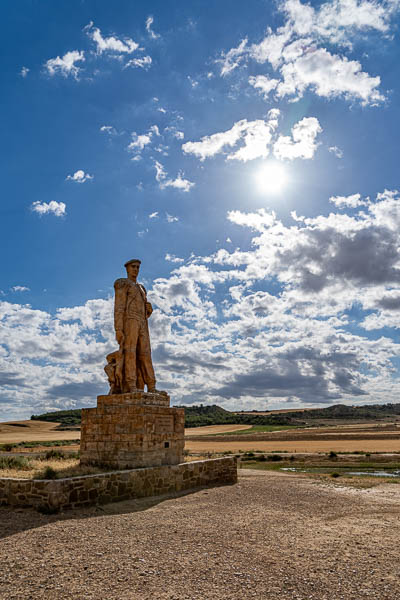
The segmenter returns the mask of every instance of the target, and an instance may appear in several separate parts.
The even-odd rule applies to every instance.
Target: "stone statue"
[[[152,312],[152,305],[148,302],[145,288],[136,281],[139,272],[141,261],[137,259],[133,259],[124,264],[127,271],[127,278],[117,279],[114,284],[115,293],[114,322],[116,337],[119,346],[119,350],[108,355],[105,369],[110,385],[110,394],[134,392],[138,390],[143,390],[146,383],[148,392],[158,392],[155,388],[156,382],[151,357],[151,351],[148,324],[148,319]]]

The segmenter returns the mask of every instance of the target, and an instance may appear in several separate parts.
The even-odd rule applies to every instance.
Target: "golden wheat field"
[[[75,430],[71,431],[63,431],[57,430],[59,423],[54,423],[42,421],[27,420],[25,421],[15,421],[0,423],[0,444],[36,441],[69,440],[78,439],[80,436],[80,432]]]

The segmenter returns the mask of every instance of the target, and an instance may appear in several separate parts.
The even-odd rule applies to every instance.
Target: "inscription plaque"
[[[160,415],[156,417],[155,422],[155,430],[162,433],[173,433],[174,429],[174,420],[173,416],[165,415]]]

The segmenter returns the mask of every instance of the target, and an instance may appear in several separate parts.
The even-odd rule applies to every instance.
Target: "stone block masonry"
[[[83,409],[82,414],[80,455],[82,464],[92,464],[119,469],[178,464],[183,461],[184,438],[184,408],[170,408],[170,397],[165,393],[147,393],[139,391],[132,393],[99,396],[97,400],[97,408]]]
[[[235,457],[218,458],[184,463],[176,465],[133,469],[135,470],[118,471],[54,480],[36,480],[0,478],[0,505],[9,505],[17,507],[32,507],[43,510],[56,511],[139,498],[157,496],[187,490],[193,490],[204,487],[233,484],[237,482],[237,462]]]

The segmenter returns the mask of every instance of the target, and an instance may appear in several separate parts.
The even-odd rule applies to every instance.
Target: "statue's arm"
[[[146,318],[149,318],[151,315],[153,311],[153,309],[151,303],[147,301],[147,292],[145,287],[141,284],[140,284],[142,291],[143,289],[145,301]]]
[[[114,284],[115,295],[114,314],[114,324],[116,335],[117,342],[121,345],[123,341],[124,335],[124,317],[126,305],[127,297],[127,285],[125,279],[118,279]]]

